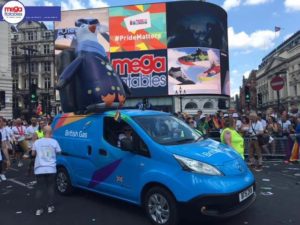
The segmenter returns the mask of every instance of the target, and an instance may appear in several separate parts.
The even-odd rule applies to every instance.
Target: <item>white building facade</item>
[[[274,91],[271,86],[271,80],[277,75],[283,78],[284,82],[284,87],[279,91],[280,101],[280,106],[279,110],[290,109],[292,104],[300,108],[300,31],[295,33],[295,34],[280,45],[263,59],[261,65],[260,65],[256,75],[257,94],[262,93],[262,104],[261,109],[266,109],[270,107],[277,109],[277,91]]]

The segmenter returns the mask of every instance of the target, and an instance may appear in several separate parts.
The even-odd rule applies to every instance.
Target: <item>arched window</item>
[[[185,105],[185,109],[198,109],[198,108],[197,104],[193,102],[190,102]]]
[[[211,102],[206,102],[203,107],[204,108],[209,109],[213,108],[213,103]]]

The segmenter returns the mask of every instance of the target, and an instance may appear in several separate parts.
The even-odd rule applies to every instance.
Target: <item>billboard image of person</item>
[[[169,95],[174,95],[181,85],[183,85],[187,95],[188,94],[197,94],[202,93],[221,94],[221,78],[220,51],[217,49],[206,48],[198,47],[189,48],[184,48],[168,49],[168,83]]]
[[[110,39],[110,52],[137,51],[163,49],[167,48],[166,19],[166,7],[165,3],[160,3],[158,4],[130,5],[131,6],[114,7],[109,9]]]
[[[228,52],[227,29],[227,13],[221,8],[209,3],[196,1],[192,2],[180,1],[182,2],[171,2],[167,4],[167,20],[168,42],[168,48],[189,47],[193,47],[195,46],[212,48],[219,49],[222,51]]]

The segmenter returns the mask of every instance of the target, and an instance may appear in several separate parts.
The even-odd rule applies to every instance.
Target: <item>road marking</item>
[[[8,181],[10,181],[21,186],[25,187],[29,189],[33,189],[33,187],[31,186],[26,185],[26,184],[16,180],[12,178],[8,179]]]

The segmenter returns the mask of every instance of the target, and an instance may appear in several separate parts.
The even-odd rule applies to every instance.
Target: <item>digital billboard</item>
[[[113,67],[117,73],[126,84],[130,88],[132,93],[131,96],[134,97],[161,96],[168,95],[167,86],[168,86],[167,73],[167,50],[157,50],[155,51],[143,51],[127,52],[111,53],[111,60]]]
[[[209,3],[196,1],[178,1],[174,2],[150,4],[83,10],[62,11],[62,22],[55,22],[56,36],[55,47],[61,51],[68,48],[76,48],[77,44],[76,31],[76,23],[80,19],[97,19],[100,25],[98,36],[98,42],[104,47],[106,54],[111,61],[118,74],[129,87],[132,93],[131,97],[143,97],[176,95],[180,87],[188,94],[194,95],[201,94],[215,94],[230,95],[227,29],[227,13],[220,7]],[[66,58],[64,54],[61,58]]]
[[[119,7],[114,7],[109,9],[110,37],[110,51],[113,52],[134,51],[149,50],[162,49],[166,49],[167,45],[166,43],[167,39],[166,30],[166,6],[164,2],[160,4],[155,4],[135,5]]]

